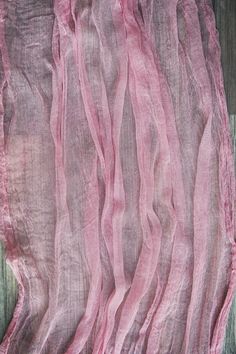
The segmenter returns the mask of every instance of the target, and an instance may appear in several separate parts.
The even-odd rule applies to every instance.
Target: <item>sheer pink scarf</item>
[[[212,8],[209,0],[54,0],[0,0],[0,215],[0,229],[8,261],[18,281],[18,302],[12,319],[0,348],[1,354],[121,354],[220,354],[230,307],[235,290],[236,252],[234,237],[234,217],[235,183],[231,142],[220,61],[220,51]]]

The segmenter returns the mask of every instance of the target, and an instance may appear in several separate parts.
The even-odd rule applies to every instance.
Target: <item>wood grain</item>
[[[236,0],[215,0],[213,3],[216,17],[216,21],[221,47],[221,56],[224,78],[224,82],[229,114],[235,157],[235,167],[236,165]],[[223,354],[236,354],[236,297],[235,298],[231,310],[227,327],[225,340]]]
[[[9,266],[5,263],[4,250],[2,244],[0,244],[0,340],[1,340],[5,332],[7,326],[12,316],[13,311],[16,303],[17,295],[17,284],[12,272]]]
[[[228,107],[229,114],[236,114],[236,36],[236,0],[215,0],[214,5],[217,27],[219,33],[219,37],[221,46],[221,59],[223,68],[225,89],[227,99]]]

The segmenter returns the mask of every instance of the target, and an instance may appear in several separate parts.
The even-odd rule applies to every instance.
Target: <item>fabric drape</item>
[[[221,354],[229,311],[235,291],[236,253],[234,226],[235,179],[231,141],[220,60],[220,51],[211,0],[0,0],[0,234],[5,246],[7,261],[13,270],[18,283],[18,303],[0,348],[1,354],[142,354]]]

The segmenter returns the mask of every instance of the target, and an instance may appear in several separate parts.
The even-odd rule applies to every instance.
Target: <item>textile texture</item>
[[[235,192],[234,164],[220,61],[220,51],[211,0],[0,0],[0,234],[5,248],[7,261],[13,270],[18,284],[18,300],[11,323],[0,346],[0,354],[221,354],[228,316],[235,291],[236,277],[236,250],[234,230]]]

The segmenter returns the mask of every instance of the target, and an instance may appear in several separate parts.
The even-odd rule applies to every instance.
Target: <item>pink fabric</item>
[[[220,51],[212,8],[209,0],[54,0],[0,0],[0,91],[0,227],[8,261],[18,281],[19,296],[14,315],[0,348],[1,354],[103,354],[156,354],[220,354],[228,316],[236,285],[236,247],[234,239],[234,217],[235,183],[231,143],[220,61]]]

